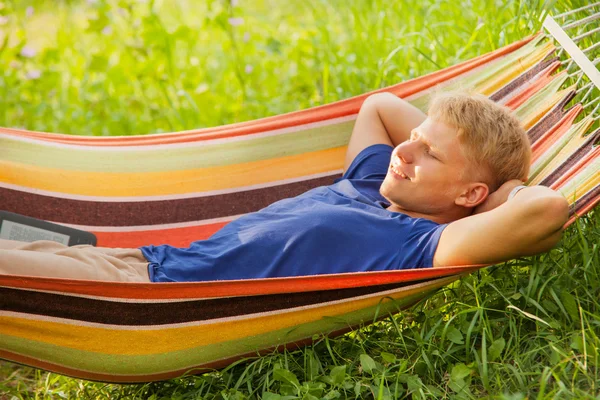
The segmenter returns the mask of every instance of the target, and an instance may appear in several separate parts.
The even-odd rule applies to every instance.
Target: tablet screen
[[[22,224],[7,220],[1,221],[0,232],[0,238],[4,239],[28,242],[32,242],[38,240],[49,240],[61,243],[68,246],[70,236],[63,234],[43,229]]]

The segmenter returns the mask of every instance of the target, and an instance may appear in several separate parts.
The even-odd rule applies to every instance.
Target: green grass
[[[465,2],[406,1],[243,1],[235,8],[225,1],[97,1],[91,3],[83,1],[3,1],[0,14],[9,18],[0,28],[0,126],[86,135],[128,135],[172,131],[219,125],[283,113],[335,101],[437,70],[513,42],[540,29],[539,17],[547,10],[574,9],[584,1],[554,3],[476,0]],[[208,374],[143,385],[110,385],[83,381],[0,362],[0,398],[97,398],[266,399],[407,398],[600,399],[600,217],[597,210],[566,231],[561,243],[550,253],[488,268],[463,279],[407,311],[337,339],[317,338],[313,345],[300,350],[273,354]],[[238,26],[231,25],[228,18],[244,18]],[[33,14],[27,16],[27,6],[33,6]]]

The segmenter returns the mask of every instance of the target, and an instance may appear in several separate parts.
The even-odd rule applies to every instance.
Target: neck
[[[391,204],[387,209],[388,211],[393,212],[401,213],[409,216],[413,218],[421,218],[428,219],[439,224],[450,223],[465,217],[471,215],[471,210],[463,208],[455,208],[438,213],[423,213],[405,209],[395,204]]]

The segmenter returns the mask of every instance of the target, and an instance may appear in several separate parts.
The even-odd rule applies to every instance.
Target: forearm
[[[375,105],[378,116],[384,128],[387,132],[394,146],[396,146],[405,141],[409,138],[412,130],[418,126],[427,118],[426,114],[408,102],[390,93],[377,93]]]
[[[519,226],[517,229],[526,231],[522,234],[530,238],[532,245],[537,243],[544,244],[542,247],[552,247],[559,239],[562,228],[568,219],[569,211],[568,203],[562,195],[549,188],[542,186],[533,186],[521,190],[511,199],[507,201],[504,207],[511,209],[514,213],[517,219],[514,224]],[[555,242],[551,244],[548,242]]]
[[[548,188],[540,186],[529,187],[520,191],[512,198],[507,200],[509,193],[521,181],[516,180],[512,182],[508,182],[490,196],[488,204],[482,206],[479,212],[451,223],[444,229],[434,259],[434,266],[477,264],[488,264],[539,253],[549,250],[560,240],[562,229],[568,217],[568,203],[561,195]]]

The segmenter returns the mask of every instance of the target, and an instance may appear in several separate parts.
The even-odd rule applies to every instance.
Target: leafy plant
[[[201,128],[263,117],[328,103],[419,76],[492,50],[540,30],[541,16],[584,5],[583,1],[520,1],[471,0],[467,2],[402,2],[350,0],[314,1],[143,1],[106,0],[41,2],[30,0],[1,1],[0,14],[0,126],[85,135],[128,135]],[[411,398],[594,399],[600,394],[600,217],[596,210],[566,231],[561,244],[549,253],[490,267],[459,280],[411,309],[336,339],[317,338],[311,347],[249,359],[213,373],[142,385],[111,385],[83,381],[0,362],[0,398],[21,398],[280,399]]]

